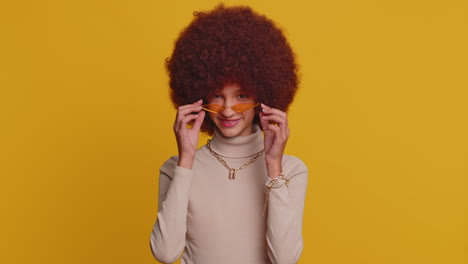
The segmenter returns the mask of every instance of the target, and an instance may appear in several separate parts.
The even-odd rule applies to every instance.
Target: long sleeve
[[[285,156],[283,163],[283,173],[286,179],[288,179],[288,184],[286,185],[284,180],[279,180],[273,185],[269,194],[267,224],[267,231],[266,235],[268,256],[273,264],[289,264],[296,263],[299,259],[303,249],[302,228],[304,203],[307,185],[308,173],[306,166],[301,160],[291,156]],[[271,180],[268,178],[265,184],[268,185]]]
[[[193,176],[192,170],[187,169],[177,166],[177,157],[173,157],[164,163],[160,170],[159,187],[159,195],[157,220],[153,228],[150,239],[150,244],[153,255],[157,260],[163,263],[173,263],[179,258],[185,246],[185,242],[187,226],[186,224],[187,214],[188,200],[191,183]]]

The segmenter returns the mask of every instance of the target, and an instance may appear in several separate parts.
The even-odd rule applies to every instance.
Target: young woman
[[[292,101],[298,85],[297,68],[292,50],[282,32],[272,21],[246,7],[225,7],[221,5],[211,11],[195,13],[195,19],[179,36],[172,55],[166,63],[170,78],[171,97],[178,110],[174,126],[178,147],[178,154],[164,163],[160,170],[158,216],[151,235],[150,243],[153,254],[162,263],[173,263],[182,255],[182,263],[198,263],[207,264],[234,263],[238,264],[275,263],[288,264],[297,262],[303,249],[302,232],[302,220],[307,181],[307,169],[303,162],[295,157],[283,154],[289,135],[287,108]],[[200,130],[214,136],[197,151]]]

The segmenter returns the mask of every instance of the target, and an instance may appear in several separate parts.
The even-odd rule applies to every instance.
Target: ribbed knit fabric
[[[163,263],[173,263],[182,255],[182,264],[235,264],[256,264],[273,263],[288,264],[297,262],[301,254],[303,246],[302,237],[302,221],[307,181],[307,169],[303,162],[295,157],[283,155],[283,174],[290,180],[287,187],[282,179],[276,182],[270,192],[267,214],[263,216],[266,186],[271,180],[267,175],[264,154],[244,169],[237,171],[235,179],[228,179],[229,171],[211,153],[205,145],[197,151],[195,160],[191,170],[177,166],[178,157],[172,157],[164,163],[160,170],[159,187],[158,217],[151,234],[150,243],[153,254],[157,260]],[[253,155],[263,149],[263,137],[260,129],[255,126],[255,132],[249,136],[226,138],[220,133],[216,132],[210,144],[213,150],[221,155],[230,167],[237,168],[250,161]]]

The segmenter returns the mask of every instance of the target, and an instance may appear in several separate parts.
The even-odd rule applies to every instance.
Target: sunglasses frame
[[[203,110],[213,113],[218,114],[227,108],[231,108],[234,111],[238,113],[241,113],[253,108],[254,108],[260,105],[261,104],[257,102],[255,103],[241,103],[228,107],[222,106],[224,105],[214,104],[205,104],[201,105]],[[247,104],[251,104],[251,106],[241,111],[240,110],[235,108],[236,106],[241,105],[245,105]],[[220,110],[216,111],[206,108],[211,105],[215,105],[220,107]]]

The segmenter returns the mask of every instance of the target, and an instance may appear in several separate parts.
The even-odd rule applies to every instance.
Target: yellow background
[[[415,264],[468,264],[467,226],[468,126],[467,117],[468,91],[468,1],[362,1],[228,1],[228,5],[247,4],[278,22],[284,29],[298,57],[302,75],[300,90],[290,112],[291,137],[286,150],[306,161],[310,171],[304,222],[304,249],[300,263],[337,264]],[[149,249],[149,235],[156,217],[158,169],[167,158],[176,154],[176,144],[171,129],[175,112],[168,99],[167,77],[163,66],[181,29],[191,21],[193,11],[213,8],[220,1],[3,1],[0,7],[0,141],[1,157],[0,176],[0,263],[155,263]]]

